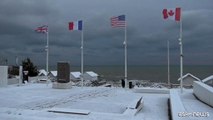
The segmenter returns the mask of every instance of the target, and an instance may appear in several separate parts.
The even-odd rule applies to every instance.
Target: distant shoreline
[[[160,82],[167,83],[168,78],[168,74],[167,65],[129,65],[128,68],[128,79],[132,80],[136,79],[141,80],[149,80],[152,82]],[[95,66],[93,65],[89,66],[85,65],[84,68],[85,71],[93,71],[99,74],[100,77],[102,77],[102,79],[113,80],[120,80],[123,78],[124,74],[124,66],[120,65],[107,65]],[[185,74],[190,73],[197,77],[201,79],[201,80],[213,74],[212,72],[213,70],[213,65],[184,65],[183,73]],[[180,74],[179,75],[180,70],[179,69],[179,65],[171,65],[170,68],[170,77],[171,81],[173,84],[177,84],[180,83],[176,80],[179,78]],[[80,66],[72,66],[71,64],[70,70],[73,71],[81,71]],[[55,66],[50,66],[50,70],[57,70],[57,67]],[[41,69],[40,67],[37,68]]]

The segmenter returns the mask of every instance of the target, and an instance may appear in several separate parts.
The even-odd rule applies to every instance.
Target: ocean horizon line
[[[84,67],[98,67],[96,66],[103,67],[110,67],[112,66],[117,67],[115,66],[119,67],[123,67],[125,65],[84,65]],[[140,66],[138,67],[143,66],[167,66],[169,65],[127,65],[130,67],[135,67]],[[201,64],[197,64],[199,65],[183,65],[186,66],[210,66],[208,67],[212,66],[213,68],[213,64],[211,65]],[[81,65],[70,65],[70,67],[81,67]],[[38,68],[42,67],[46,68],[46,65],[37,65],[37,67],[40,67]],[[169,66],[178,66],[177,67],[181,65],[175,64],[173,64]],[[58,65],[49,65],[49,67],[55,67]]]

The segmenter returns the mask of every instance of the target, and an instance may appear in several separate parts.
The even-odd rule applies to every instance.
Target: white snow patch
[[[28,83],[27,85],[19,86],[9,86],[6,88],[0,88],[0,112],[0,119],[23,120],[66,120],[70,119],[75,120],[89,120],[93,119],[98,120],[119,120],[140,119],[144,120],[159,119],[163,120],[168,119],[167,104],[168,94],[157,94],[139,93],[135,93],[130,90],[120,88],[90,87],[72,87],[72,89],[52,89],[52,86],[46,86],[46,84],[35,83],[37,84]],[[144,107],[138,113],[136,116],[131,116],[123,114],[129,104],[136,99],[143,96],[144,100]],[[52,108],[69,109],[75,109],[86,110],[91,112],[90,114],[85,116],[79,115],[68,114],[52,113],[47,111]]]

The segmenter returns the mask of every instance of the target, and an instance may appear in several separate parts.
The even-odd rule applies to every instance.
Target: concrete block
[[[0,66],[0,87],[6,87],[8,84],[8,66]]]
[[[70,82],[66,83],[62,83],[54,82],[53,81],[52,88],[57,89],[68,89],[72,88],[72,83]]]

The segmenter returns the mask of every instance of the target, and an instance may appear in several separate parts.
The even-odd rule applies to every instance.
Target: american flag
[[[47,33],[48,31],[48,26],[46,25],[42,25],[44,26],[39,27],[36,29],[35,30],[36,32],[41,33]]]
[[[125,19],[125,15],[119,15],[121,16],[112,17],[111,20],[111,26],[114,27],[125,27],[126,25]]]

